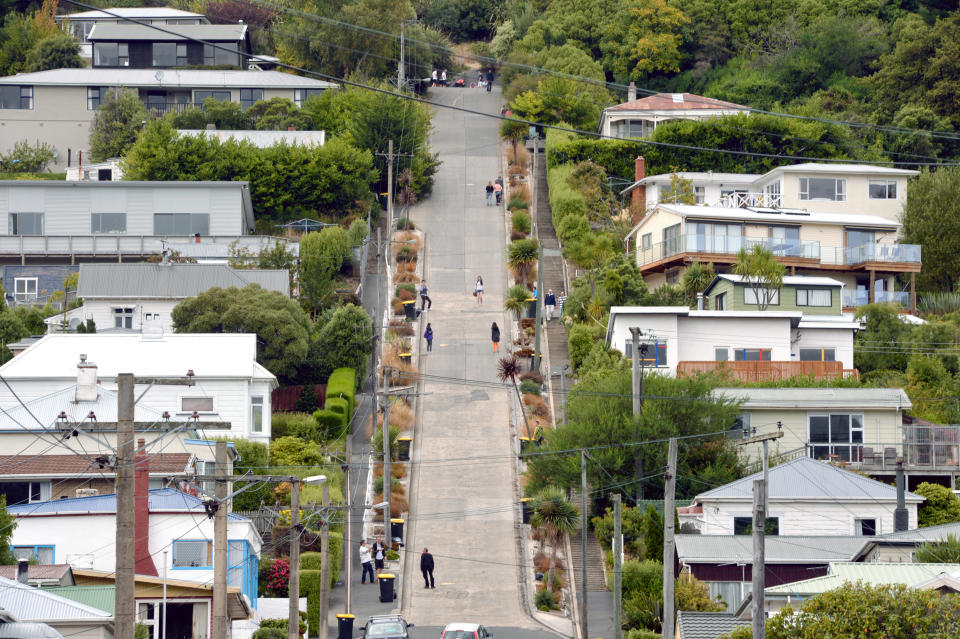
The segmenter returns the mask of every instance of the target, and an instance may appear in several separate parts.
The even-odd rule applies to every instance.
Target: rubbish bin
[[[336,615],[338,626],[338,630],[337,639],[352,639],[353,633],[354,615],[341,613]]]
[[[402,362],[407,363],[411,363],[412,361],[412,353],[408,352],[404,353],[399,353],[398,355]]]
[[[396,599],[396,595],[394,587],[395,575],[386,573],[381,573],[378,579],[380,591],[380,602],[387,603],[391,603]]]
[[[537,302],[537,298],[529,298],[526,300],[527,306],[527,319],[536,319]]]
[[[521,498],[522,518],[522,523],[526,524],[530,523],[531,514],[532,510],[532,498]]]
[[[404,520],[399,518],[391,518],[390,523],[390,534],[391,540],[395,543],[402,543],[403,537]]]
[[[520,451],[521,455],[528,450],[532,443],[532,439],[530,437],[522,436],[518,438],[520,443]]]
[[[410,451],[412,443],[412,437],[407,436],[397,437],[398,450],[398,461],[410,461]]]
[[[415,320],[418,314],[416,308],[416,300],[411,300],[402,302],[406,318],[406,319],[411,320]]]

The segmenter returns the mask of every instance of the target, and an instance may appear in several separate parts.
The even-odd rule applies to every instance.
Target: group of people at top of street
[[[489,69],[486,73],[481,69],[478,74],[478,81],[470,84],[471,88],[486,88],[487,92],[491,92],[494,79],[494,73],[493,69]],[[433,69],[431,73],[431,87],[448,87],[447,70],[443,69],[438,75],[437,69]],[[454,82],[453,86],[458,87],[465,87],[465,82],[463,78],[459,77]]]
[[[365,540],[361,540],[359,548],[359,559],[362,568],[361,583],[365,585],[368,573],[371,585],[377,582],[383,570],[387,547],[383,543],[382,536],[378,535],[372,547],[368,547]],[[425,588],[435,588],[435,583],[433,573],[435,566],[433,557],[425,546],[421,555],[421,570],[425,583]],[[374,575],[374,565],[376,569],[376,575]]]
[[[485,189],[487,206],[491,206],[495,204],[498,206],[502,203],[504,188],[504,184],[502,176],[498,176],[495,181],[489,181]]]
[[[448,86],[447,81],[447,70],[443,69],[439,76],[437,70],[433,68],[431,75],[431,86],[434,87],[440,86],[444,87]]]

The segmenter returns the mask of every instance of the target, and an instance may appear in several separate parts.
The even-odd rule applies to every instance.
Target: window
[[[743,230],[740,224],[697,222],[688,225],[688,231],[693,230],[694,237],[687,236],[687,250],[693,250],[717,253],[735,253],[743,247]]]
[[[213,397],[181,397],[181,412],[187,412],[191,413],[195,411],[200,412],[210,413],[214,412],[214,401]]]
[[[671,286],[677,285],[680,281],[682,274],[683,269],[679,267],[675,267],[667,270],[665,274],[666,283]]]
[[[871,199],[897,199],[897,185],[896,181],[877,181],[871,180],[868,185],[869,197]]]
[[[33,86],[9,85],[6,86],[0,86],[0,109],[33,109]]]
[[[667,344],[664,342],[656,342],[640,341],[640,361],[643,366],[667,366]],[[627,359],[632,359],[632,340],[626,340],[624,352]]]
[[[114,327],[117,328],[132,329],[133,325],[134,307],[118,307],[113,309],[114,315]]]
[[[129,66],[129,58],[128,45],[124,43],[99,42],[94,44],[93,54],[94,60],[94,66],[117,67],[125,67]]]
[[[854,462],[860,461],[860,447],[863,442],[863,414],[815,414],[808,416],[808,439],[811,458],[824,460],[835,459],[843,461]]]
[[[206,44],[203,49],[204,55],[204,65],[211,66],[239,66],[240,62],[240,57],[238,53],[237,44],[225,43],[217,43],[216,46]]]
[[[851,248],[866,245],[870,245],[875,243],[875,233],[872,231],[864,231],[851,229],[847,229],[845,232],[846,247]]]
[[[212,567],[212,545],[210,541],[206,540],[179,540],[173,542],[173,568],[208,568]]]
[[[87,110],[97,110],[106,97],[107,87],[87,87]]]
[[[834,201],[845,201],[845,179],[841,178],[837,179],[831,178],[804,178],[799,178],[800,194],[800,200],[815,200],[822,199]]]
[[[734,361],[771,361],[772,350],[768,348],[736,348],[734,351]]]
[[[50,500],[51,496],[51,483],[48,481],[41,482],[35,481],[23,481],[19,482],[6,482],[0,483],[0,493],[6,496],[7,505],[18,505]]]
[[[263,433],[263,396],[253,396],[251,399],[251,430],[255,433]]]
[[[645,233],[641,238],[641,247],[643,251],[649,251],[652,247],[652,233]]]
[[[695,186],[694,189],[695,196],[695,200],[697,205],[703,205],[705,202],[705,187],[701,186]]]
[[[828,289],[796,289],[796,302],[797,306],[823,307],[832,307],[832,291]]]
[[[742,432],[751,430],[751,413],[740,413],[734,421],[734,429]]]
[[[9,235],[43,235],[43,227],[44,213],[9,213]]]
[[[715,310],[723,311],[727,310],[727,293],[725,292],[719,294],[715,296],[714,301]]]
[[[21,278],[19,277],[14,279],[15,289],[15,298],[17,302],[36,299],[38,292],[38,278]]]
[[[247,109],[254,105],[258,101],[263,100],[264,96],[264,89],[259,89],[248,88],[240,90],[240,100],[242,109]]]
[[[176,66],[180,67],[188,64],[187,43],[178,43],[176,46]]]
[[[878,534],[877,527],[877,522],[875,518],[867,518],[859,519],[855,519],[856,535],[861,536],[875,536]]]
[[[679,223],[663,229],[663,236],[665,256],[673,255],[677,253],[681,250],[681,235],[680,233],[681,227]]]
[[[194,105],[200,107],[207,99],[211,99],[228,102],[232,100],[232,95],[230,91],[216,91],[196,90],[194,93]]]
[[[167,213],[155,213],[154,218],[154,234],[159,236],[170,235],[192,236],[198,233],[204,235],[209,235],[209,214]]]
[[[752,535],[753,531],[752,526],[752,517],[734,517],[734,535]],[[765,535],[779,535],[779,524],[778,517],[767,517],[765,523]]]
[[[12,549],[14,555],[17,560],[24,559],[31,561],[41,565],[51,565],[55,563],[55,546],[51,545],[24,545],[20,546],[13,546]]]
[[[152,44],[152,66],[157,67],[172,67],[176,66],[177,50],[177,44],[170,42],[156,42]]]
[[[91,232],[95,234],[100,233],[122,233],[126,232],[126,213],[93,213],[91,216]]]
[[[729,348],[725,346],[721,347],[715,347],[715,361],[729,361]]]
[[[295,89],[294,92],[295,102],[297,106],[302,106],[306,101],[312,97],[318,97],[322,95],[325,89],[314,88],[316,89]]]
[[[799,355],[800,361],[836,361],[836,353],[834,348],[801,348],[799,351]]]
[[[769,184],[764,187],[764,193],[770,201],[770,204],[778,203],[781,195],[780,181],[778,180]]]
[[[769,305],[780,305],[780,289],[760,288],[760,299]],[[750,286],[744,287],[744,303],[748,305],[758,305],[758,290]]]

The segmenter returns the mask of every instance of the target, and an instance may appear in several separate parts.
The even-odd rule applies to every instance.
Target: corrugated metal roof
[[[960,564],[874,563],[835,562],[830,564],[828,575],[765,589],[765,595],[796,596],[811,596],[841,587],[844,583],[861,581],[870,585],[902,584],[911,586],[925,582],[943,573],[952,574],[960,572]]]
[[[105,68],[83,68],[79,69],[58,69],[29,73],[0,78],[0,84],[21,84],[67,86],[101,85],[106,86],[173,88],[317,88],[321,89],[334,88],[339,85],[325,81],[274,71],[217,70],[193,69],[127,69]]]
[[[112,477],[114,473],[100,471],[97,464],[86,455],[68,454],[38,455],[34,454],[0,455],[0,477],[62,477],[74,477],[90,473],[106,477]],[[148,453],[149,472],[166,476],[181,475],[192,471],[192,464],[188,465],[194,455],[188,453]]]
[[[742,208],[728,208],[722,207],[659,203],[657,207],[682,215],[703,218],[725,219],[751,221],[776,221],[797,224],[801,223],[816,224],[845,225],[864,227],[897,228],[901,226],[899,222],[878,216],[870,215],[819,212],[813,211],[797,214],[769,211],[760,212]],[[644,221],[654,217],[647,214]]]
[[[960,521],[951,523],[891,533],[875,537],[873,541],[879,543],[886,541],[896,542],[898,541],[918,543],[942,541],[951,535],[960,537]]]
[[[306,146],[322,146],[325,141],[325,132],[305,130],[285,131],[237,130],[202,130],[182,129],[177,131],[180,136],[193,136],[200,135],[210,138],[214,138],[220,141],[233,140],[250,142],[259,148],[266,148],[282,142],[289,145],[298,144]]]
[[[918,171],[914,170],[863,164],[823,163],[809,162],[777,167],[768,172],[764,177],[777,172],[813,172],[859,174],[874,175],[878,174],[887,175],[912,176],[918,175]]]
[[[868,541],[865,537],[842,536],[778,536],[770,535],[765,538],[765,561],[769,563],[790,564],[826,564],[831,562],[852,560]],[[751,535],[700,535],[682,534],[675,537],[677,554],[681,563],[742,563],[751,564],[753,560],[753,544]]]
[[[162,31],[148,26],[131,23],[115,23],[103,22],[95,25],[88,36],[88,41],[130,41],[137,40],[160,41],[175,41],[195,39],[218,42],[234,42],[244,40],[249,26],[245,24],[225,24],[157,25],[168,31]]]
[[[912,403],[903,389],[893,388],[717,388],[712,391],[714,396],[728,398],[740,402],[743,409],[762,408],[786,409],[793,408],[812,410],[823,408],[848,408],[862,410],[888,409],[907,410],[912,408]]]
[[[108,612],[112,615],[115,609],[115,586],[58,586],[54,587],[45,587],[44,590],[79,603]]]
[[[769,483],[768,492],[770,501],[785,499],[834,500],[839,499],[873,501],[896,503],[896,489],[892,486],[808,457],[800,457],[770,468],[768,472]],[[698,495],[694,501],[729,500],[752,501],[752,482],[762,478],[762,473],[757,473]],[[905,500],[909,503],[921,503],[925,498],[907,491]]]
[[[0,605],[21,621],[51,622],[82,619],[111,621],[112,613],[76,602],[72,600],[12,580],[0,577]]]
[[[76,385],[72,384],[67,387],[44,396],[25,402],[26,407],[18,402],[0,411],[0,431],[10,430],[19,432],[45,430],[55,426],[56,420],[61,411],[66,412],[69,420],[73,422],[79,422],[85,419],[92,410],[99,421],[117,421],[117,391],[100,385],[98,399],[92,402],[75,402]],[[135,404],[135,420],[139,422],[149,422],[161,419],[164,409],[149,405],[149,396]],[[173,413],[172,406],[165,409]],[[42,426],[37,421],[42,421]]]
[[[63,514],[110,514],[116,512],[116,494],[53,500],[7,507],[8,513],[20,517]],[[203,501],[197,497],[169,488],[149,490],[149,508],[151,512],[205,512]],[[247,518],[231,513],[229,518],[239,521],[249,521]]]
[[[682,611],[677,611],[678,639],[714,639],[731,632],[737,628],[750,625],[752,621],[738,619],[733,613]]]
[[[70,564],[56,564],[34,565],[32,564],[28,565],[27,580],[61,580],[71,569]],[[16,580],[18,567],[17,565],[4,565],[0,567],[0,577]]]
[[[220,264],[199,264],[103,263],[82,263],[79,269],[78,298],[156,298],[183,299],[195,296],[215,287],[225,288],[234,287],[242,288],[252,284],[257,284],[266,290],[280,292],[289,297],[289,274],[286,270],[274,269],[236,269]]]
[[[843,283],[835,279],[827,277],[803,276],[783,276],[783,284],[794,286],[812,285],[831,286],[843,286]],[[737,283],[747,281],[750,278],[734,274],[720,274],[715,277]]]
[[[106,9],[111,13],[100,10],[85,11],[58,16],[59,19],[92,19],[115,20],[119,17],[137,19],[168,18],[176,19],[193,18],[205,18],[204,14],[195,13],[166,7],[118,7]]]
[[[608,108],[607,111],[646,111],[677,110],[695,110],[700,109],[713,111],[717,110],[736,109],[748,111],[750,107],[689,93],[660,93],[619,104]]]
[[[0,623],[0,639],[64,639],[62,634],[47,624],[42,623],[20,622]]]

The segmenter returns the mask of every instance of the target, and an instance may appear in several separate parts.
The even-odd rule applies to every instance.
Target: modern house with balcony
[[[248,25],[242,24],[200,24],[165,26],[163,31],[145,25],[130,23],[105,23],[96,25],[86,38],[92,43],[93,58],[92,63],[93,68],[169,68],[202,66],[217,67],[246,68],[252,54]]]
[[[714,117],[742,113],[749,113],[749,107],[689,93],[661,93],[637,99],[635,86],[631,82],[627,102],[606,108],[602,112],[598,131],[601,135],[625,138],[640,138],[650,136],[660,123],[675,120],[702,120]]]
[[[59,15],[54,17],[61,28],[74,36],[80,44],[82,57],[89,61],[92,57],[92,44],[88,38],[95,26],[99,25],[123,23],[125,19],[161,26],[174,25],[179,26],[186,25],[209,24],[209,20],[202,14],[166,7],[122,7],[103,10],[95,10]]]
[[[237,102],[245,109],[260,100],[282,97],[301,105],[310,97],[337,87],[333,83],[276,71],[189,69],[86,68],[82,69],[60,69],[21,74],[0,78],[0,153],[8,152],[20,140],[45,142],[55,148],[54,170],[63,170],[82,163],[81,153],[89,149],[89,136],[94,117],[108,91],[123,89],[134,89],[151,112],[159,114],[171,111],[180,111],[194,106],[201,107],[206,99]]]

